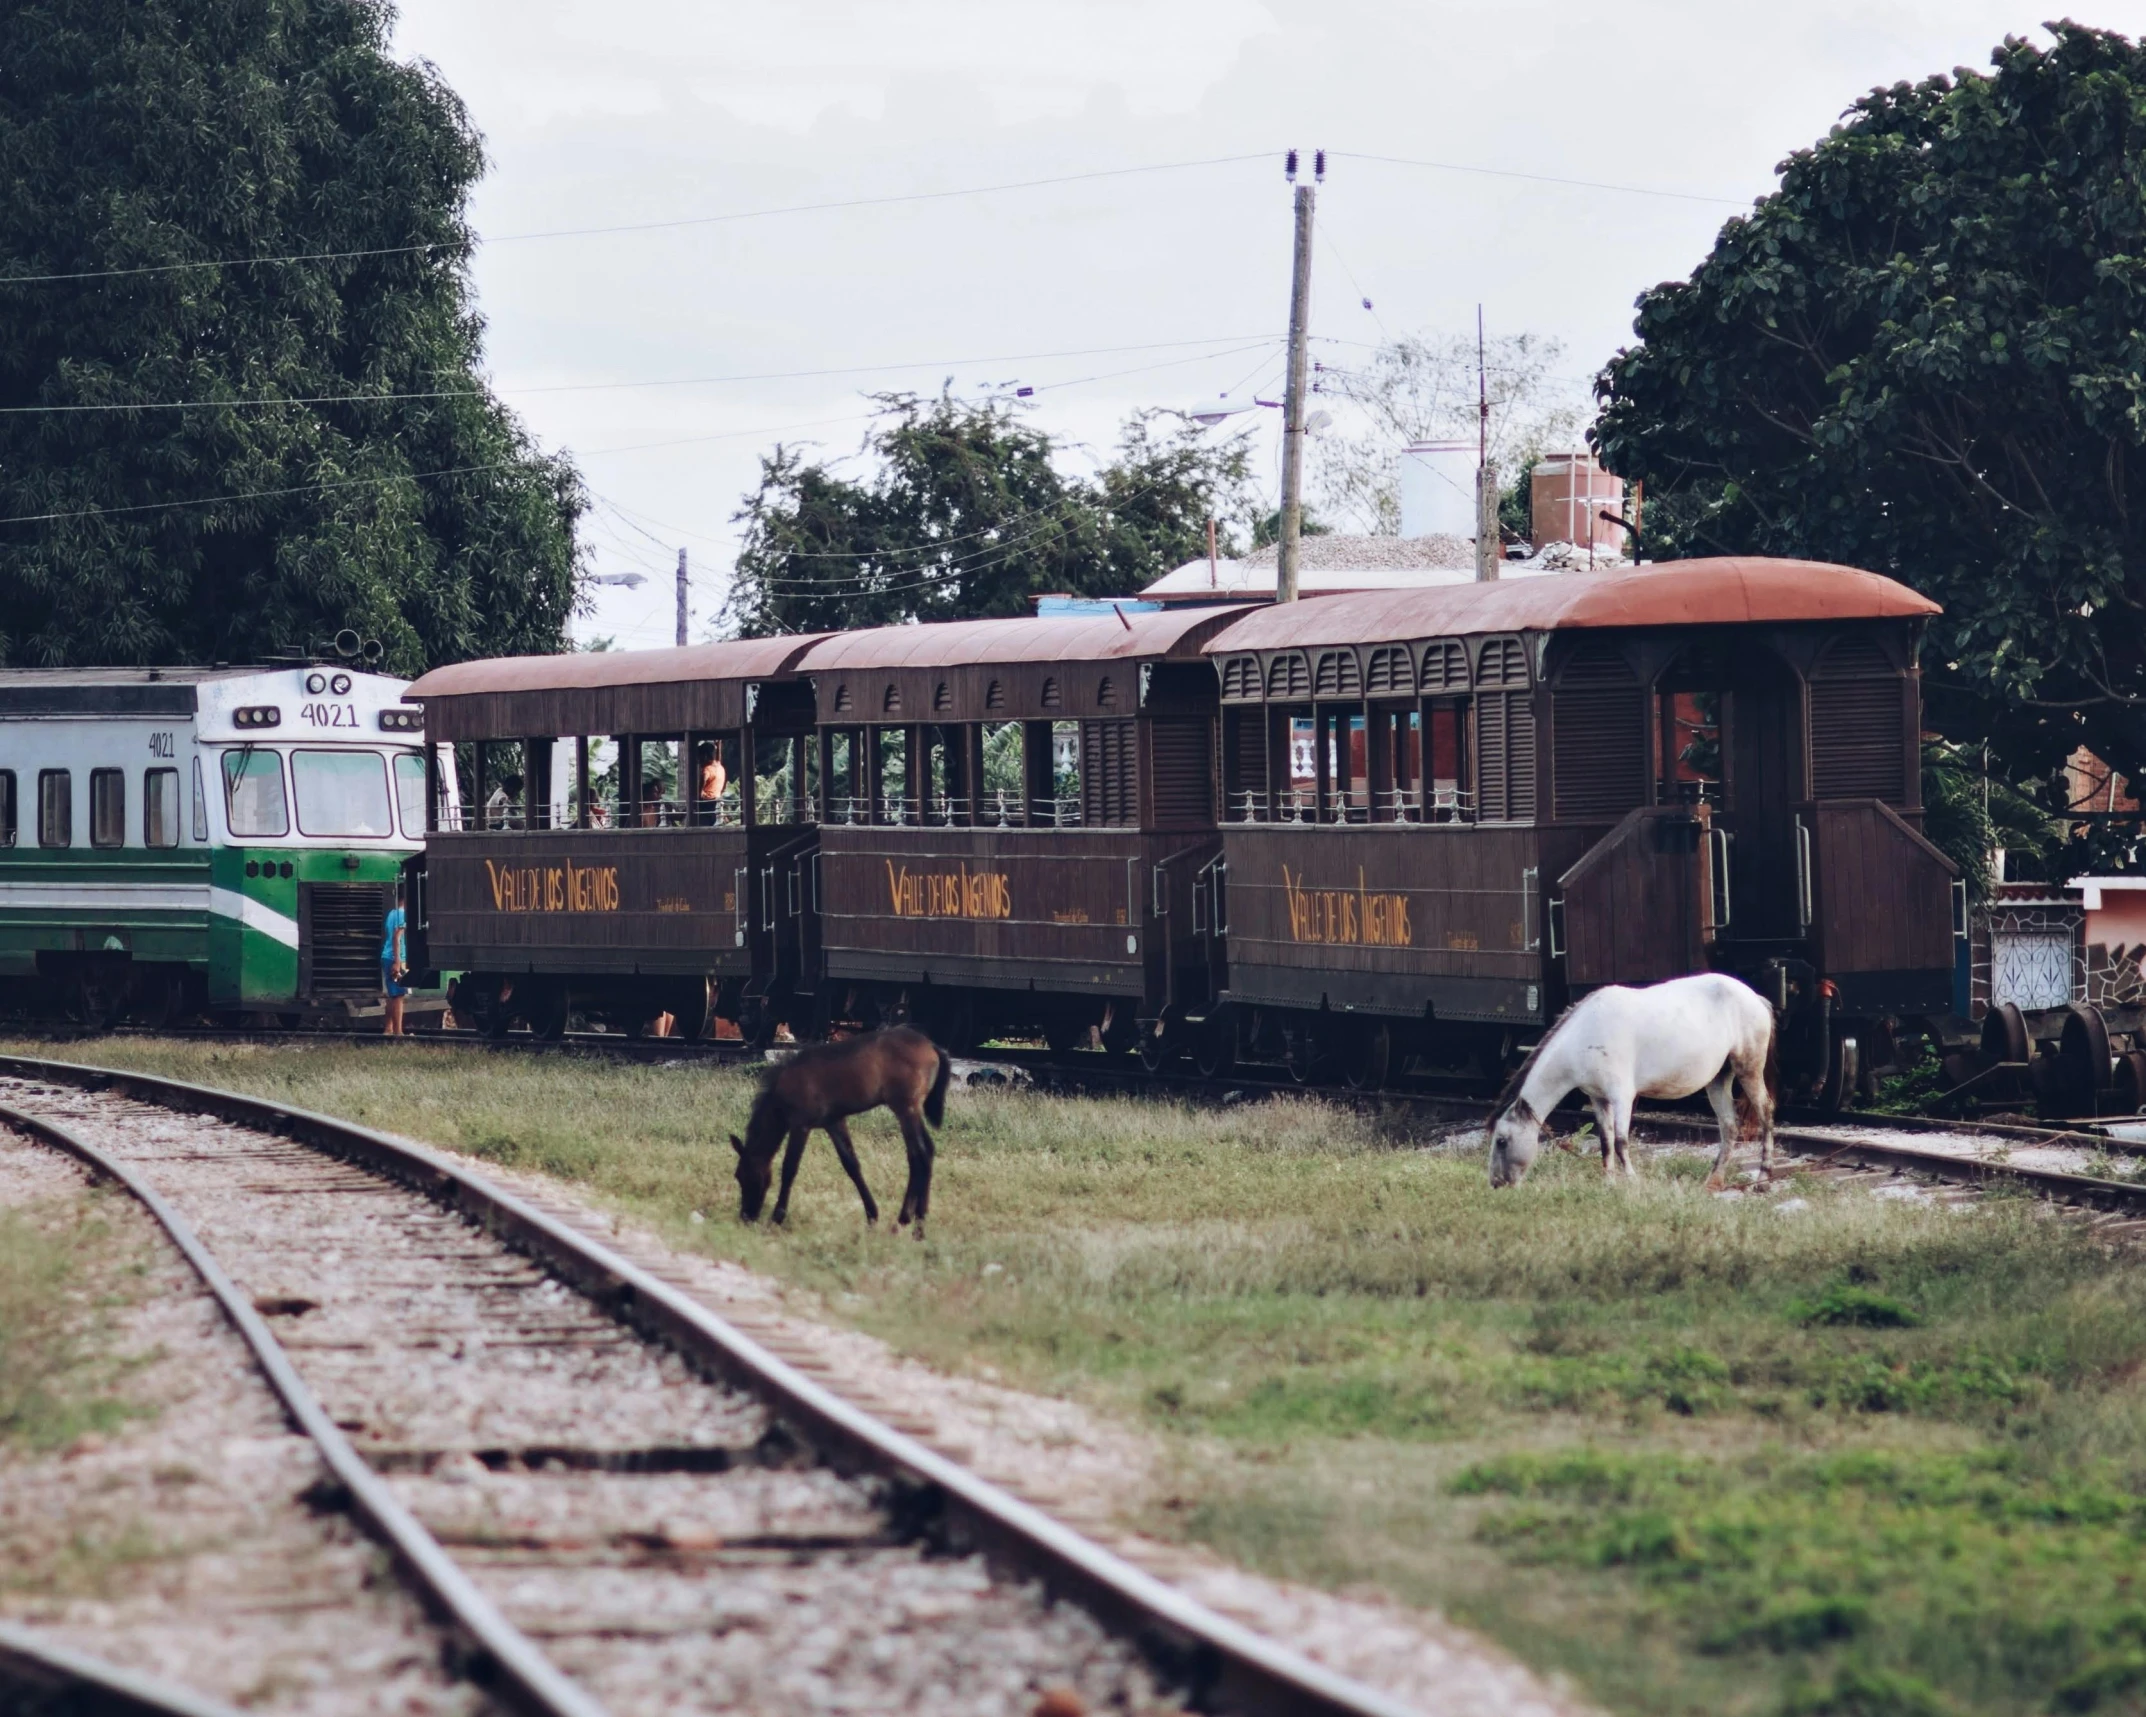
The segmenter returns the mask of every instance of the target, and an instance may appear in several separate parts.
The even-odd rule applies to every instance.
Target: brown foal
[[[732,1134],[743,1221],[756,1221],[766,1199],[776,1150],[788,1139],[772,1221],[786,1222],[788,1201],[810,1131],[825,1129],[844,1168],[860,1194],[868,1223],[876,1223],[878,1213],[845,1123],[849,1117],[882,1105],[890,1108],[902,1130],[910,1172],[896,1227],[915,1221],[920,1239],[928,1209],[935,1144],[926,1124],[943,1125],[945,1096],[951,1076],[951,1059],[921,1031],[901,1025],[801,1050],[769,1072],[750,1115],[744,1139]]]

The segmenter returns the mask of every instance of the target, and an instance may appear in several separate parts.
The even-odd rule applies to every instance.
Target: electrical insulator
[[[1326,154],[1322,148],[1315,151],[1314,170],[1315,181],[1323,184],[1326,168]]]
[[[1287,151],[1285,162],[1285,179],[1293,184],[1297,176],[1299,159],[1298,152],[1294,147]]]

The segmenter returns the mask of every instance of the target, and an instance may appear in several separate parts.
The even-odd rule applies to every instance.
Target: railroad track
[[[487,1707],[568,1717],[708,1710],[1032,1713],[1050,1688],[1061,1711],[1215,1711],[1397,1717],[1404,1708],[1209,1610],[818,1384],[564,1211],[508,1191],[440,1153],[282,1104],[125,1071],[0,1056],[0,1122],[71,1155],[123,1188],[160,1222],[217,1301],[325,1470],[313,1500],[346,1509],[381,1544],[434,1619],[449,1658]],[[111,1676],[0,1633],[0,1678],[102,1709],[201,1715],[213,1703]]]

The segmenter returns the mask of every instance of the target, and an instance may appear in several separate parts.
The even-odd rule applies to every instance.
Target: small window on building
[[[0,847],[14,847],[17,837],[17,776],[14,770],[0,771]]]
[[[883,713],[893,714],[901,712],[902,707],[901,689],[897,683],[889,683],[884,690],[882,704]]]
[[[846,683],[838,683],[835,689],[833,707],[838,712],[847,712],[853,709],[852,693]]]
[[[1063,700],[1059,680],[1054,677],[1047,677],[1043,683],[1041,698],[1042,708],[1055,709],[1063,707]]]
[[[207,803],[201,760],[198,756],[192,760],[192,840],[197,843],[206,843],[210,838]]]
[[[1098,708],[1116,709],[1117,699],[1114,683],[1111,677],[1106,675],[1102,677],[1099,683],[1097,695]]]
[[[1002,711],[1007,704],[1003,682],[994,678],[988,684],[985,703],[987,711]]]
[[[38,837],[40,846],[65,848],[71,845],[71,813],[72,809],[71,774],[66,770],[44,770],[39,775]]]
[[[181,809],[178,771],[170,767],[147,770],[144,777],[144,816],[145,844],[151,848],[173,848],[179,844],[181,836]]]
[[[941,681],[936,684],[933,695],[933,709],[935,713],[944,713],[951,710],[953,703],[950,686],[947,682]]]

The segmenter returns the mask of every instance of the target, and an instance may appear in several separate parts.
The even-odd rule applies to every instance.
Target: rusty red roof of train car
[[[1197,659],[1208,636],[1247,611],[1235,606],[1152,612],[1114,612],[1098,615],[1004,618],[883,627],[828,635],[795,664],[798,671],[810,673],[846,669],[918,669],[1032,662],[1133,660],[1155,658]]]
[[[469,661],[433,669],[410,686],[406,694],[411,699],[662,684],[703,680],[745,680],[769,677],[787,670],[795,658],[826,634],[808,634],[634,651],[581,651]]]
[[[1403,641],[1429,637],[1573,629],[1927,617],[1941,612],[1940,606],[1891,578],[1832,563],[1757,557],[1724,557],[1655,563],[1619,569],[1335,596],[1259,608],[1205,647],[1209,654],[1322,645]]]

